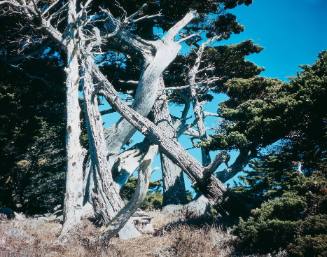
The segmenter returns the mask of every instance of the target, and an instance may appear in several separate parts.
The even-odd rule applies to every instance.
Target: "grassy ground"
[[[157,212],[151,213],[156,232],[152,235],[145,235],[139,238],[130,240],[121,240],[118,238],[114,238],[105,245],[95,245],[90,243],[90,238],[94,238],[98,229],[93,226],[90,222],[87,222],[72,235],[66,243],[62,243],[58,242],[57,237],[60,232],[61,224],[56,221],[48,221],[41,218],[32,218],[17,220],[0,221],[0,256],[23,257],[34,257],[38,256],[43,257],[116,257],[151,257],[216,257],[231,256],[233,237],[228,233],[216,227],[207,225],[192,225],[184,223],[179,219],[175,217]]]

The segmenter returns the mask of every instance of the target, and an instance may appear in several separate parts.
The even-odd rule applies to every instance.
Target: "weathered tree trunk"
[[[144,157],[148,148],[150,144],[146,138],[143,142],[139,143],[119,154],[112,170],[114,179],[119,185],[121,187],[127,183],[128,179],[137,168]]]
[[[163,206],[171,204],[182,204],[186,203],[186,194],[184,178],[182,169],[171,160],[165,154],[160,151],[161,166],[162,170],[163,188]],[[164,91],[164,82],[161,78],[159,95],[154,105],[152,110],[154,118],[155,123],[160,130],[165,131],[167,137],[171,138],[176,140],[176,131],[173,125],[170,114],[168,108],[167,96]]]
[[[106,224],[113,218],[124,205],[124,204],[119,194],[119,187],[113,180],[111,169],[114,164],[109,162],[107,147],[103,128],[103,124],[100,112],[98,106],[97,96],[95,94],[93,82],[91,75],[92,66],[87,65],[93,62],[90,56],[84,56],[84,58],[90,58],[86,61],[82,62],[84,71],[83,90],[85,102],[85,115],[87,127],[89,143],[89,150],[92,163],[92,167],[95,174],[95,178],[94,182],[95,186],[95,191],[93,197],[93,202],[95,205],[96,216],[100,218],[103,223]]]
[[[199,102],[195,88],[192,86],[190,86],[193,108],[195,117],[197,124],[199,134],[199,138],[200,140],[204,140],[208,139],[208,138],[204,122],[204,117],[203,113],[202,104]],[[203,147],[201,147],[201,151],[202,165],[206,166],[210,164],[211,160],[210,154],[208,149]]]
[[[166,137],[165,132],[159,129],[149,120],[138,113],[122,102],[120,100],[116,91],[111,84],[99,70],[95,66],[93,70],[95,76],[101,83],[100,93],[105,96],[107,100],[111,105],[114,108],[128,121],[143,134],[153,143],[159,145],[163,153],[167,155],[173,161],[181,167],[189,176],[193,182],[197,183],[198,188],[213,202],[217,202],[220,201],[223,194],[226,190],[225,186],[214,176],[210,173],[218,167],[216,166],[224,161],[222,156],[218,156],[210,167],[211,168],[204,168],[190,155],[189,155],[177,141]]]
[[[155,41],[148,41],[140,38],[127,32],[123,31],[118,34],[119,39],[130,47],[131,47],[142,55],[144,59],[144,70],[139,81],[135,95],[135,99],[133,103],[133,109],[143,116],[147,116],[150,112],[157,97],[160,77],[161,77],[163,72],[176,57],[181,48],[180,42],[175,42],[174,38],[178,33],[182,29],[197,15],[196,12],[189,12],[188,14],[171,28],[167,32],[163,39]],[[129,122],[123,119],[121,121],[108,131],[107,143],[110,153],[118,153],[123,145],[132,137],[136,130]]]
[[[64,222],[62,232],[61,234],[64,235],[78,224],[81,218],[81,211],[83,204],[83,162],[85,154],[80,142],[81,129],[80,118],[79,93],[79,84],[80,80],[79,71],[79,65],[78,60],[80,52],[78,41],[78,32],[75,28],[74,23],[76,19],[76,0],[69,0],[68,5],[68,27],[69,27],[67,39],[67,66],[65,70],[67,75],[66,82],[66,114],[67,118],[66,133],[67,169],[66,174],[66,190],[64,204]]]
[[[196,13],[190,12],[179,22],[168,31],[166,36],[161,40],[151,42],[143,40],[136,36],[124,32],[120,32],[120,39],[142,54],[145,62],[145,68],[142,74],[137,88],[133,105],[134,110],[138,111],[142,115],[146,116],[151,110],[156,99],[159,85],[159,80],[162,75],[162,73],[175,58],[181,47],[180,43],[174,41],[174,38],[181,29],[186,25],[195,17]],[[103,209],[111,204],[111,209],[114,210],[113,205],[119,206],[118,194],[111,192],[119,189],[112,180],[112,176],[102,172],[95,163],[93,165],[95,172],[95,184],[98,188],[98,192],[103,192],[103,195],[95,198],[94,199],[96,213],[100,213],[106,224],[109,221],[110,213],[105,213]],[[107,148],[108,146],[107,160],[109,173],[111,173],[113,166],[117,159],[117,155],[123,145],[129,140],[136,130],[133,125],[124,119],[120,119],[122,120],[107,132]],[[94,68],[97,66],[90,60],[86,64]],[[111,182],[117,189],[108,188]],[[109,199],[104,199],[106,194]],[[102,182],[107,179],[110,182]]]
[[[168,156],[160,152],[161,164],[162,171],[163,187],[163,206],[171,204],[184,204],[187,202],[185,184],[183,172],[181,168],[168,158]]]
[[[144,59],[144,67],[145,67],[138,84],[133,105],[133,109],[142,115],[147,116],[151,110],[156,99],[159,86],[159,80],[163,72],[167,67],[175,58],[181,48],[180,42],[174,42],[174,38],[182,28],[188,24],[197,14],[194,12],[189,12],[185,17],[170,29],[162,40],[152,41],[147,41],[129,33],[123,31],[119,33],[120,40],[141,54]],[[122,118],[115,126],[106,131],[106,137],[109,156],[108,162],[112,164],[117,161],[117,155],[121,148],[132,136],[136,130],[129,122]],[[128,170],[120,169],[129,173],[129,174],[118,175],[117,180],[121,185],[125,181],[127,176],[131,173],[134,165],[125,165]],[[139,160],[142,155],[137,156],[131,156],[132,164]]]

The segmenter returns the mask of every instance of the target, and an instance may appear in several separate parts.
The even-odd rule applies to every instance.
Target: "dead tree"
[[[150,147],[152,155],[147,154],[143,151],[137,158],[136,165],[141,164],[139,186],[131,203],[125,207],[119,193],[119,185],[113,180],[112,171],[117,161],[131,156],[120,152],[123,145],[130,139],[137,129],[147,137],[151,144],[158,145],[162,153],[184,170],[201,191],[207,196],[212,203],[218,203],[226,189],[222,183],[212,174],[223,161],[225,157],[224,153],[219,154],[212,163],[203,167],[190,155],[183,148],[172,135],[168,136],[156,125],[146,118],[152,109],[158,96],[162,74],[168,66],[176,57],[181,48],[181,43],[190,36],[176,41],[174,37],[193,19],[198,16],[195,11],[190,11],[178,22],[167,31],[163,38],[154,41],[144,40],[130,31],[129,25],[143,19],[150,19],[162,14],[142,16],[141,10],[131,15],[117,18],[108,9],[101,9],[102,17],[98,22],[109,22],[114,28],[111,32],[103,31],[95,24],[89,8],[93,1],[89,0],[78,5],[76,0],[62,1],[58,0],[46,5],[43,1],[6,0],[0,2],[0,6],[5,6],[8,12],[13,12],[23,15],[44,33],[54,40],[66,54],[66,58],[67,126],[66,136],[67,140],[67,169],[64,220],[62,235],[64,235],[79,224],[83,213],[83,201],[86,191],[91,192],[96,215],[101,219],[103,223],[109,225],[105,232],[105,237],[120,229],[127,221],[131,213],[135,211],[144,196],[151,162],[155,146]],[[131,107],[122,102],[112,85],[99,69],[94,60],[97,51],[101,51],[101,46],[111,40],[124,44],[134,51],[138,52],[143,58],[143,69],[137,85],[134,101]],[[122,114],[122,119],[105,133],[97,100],[97,95],[104,95],[114,110]],[[78,88],[82,88],[85,105],[83,109],[87,127],[88,136],[91,173],[83,173],[83,167],[86,152],[82,147],[80,141],[81,125],[79,99],[80,93]],[[85,174],[94,181],[92,191],[85,184]],[[136,149],[129,149],[132,153]]]
[[[160,130],[155,124],[135,111],[120,100],[115,89],[112,85],[96,67],[94,75],[101,83],[99,86],[99,93],[104,96],[111,105],[118,112],[129,122],[153,143],[158,144],[163,153],[164,153],[184,170],[203,193],[210,199],[212,203],[216,203],[220,201],[223,194],[226,190],[225,186],[212,174],[217,168],[222,163],[225,161],[225,154],[224,152],[217,155],[214,161],[209,165],[205,167],[201,166],[191,155],[187,153],[177,141],[166,136],[165,132]]]
[[[181,29],[185,26],[196,16],[196,12],[190,12],[179,22],[169,30],[163,39],[155,41],[146,41],[122,29],[124,27],[121,21],[116,20],[109,11],[105,11],[108,17],[117,27],[115,37],[141,53],[144,59],[145,67],[138,84],[133,105],[133,109],[141,115],[146,116],[151,110],[157,97],[157,93],[159,88],[159,82],[163,72],[166,68],[175,58],[181,47],[180,42],[175,42],[174,38]],[[97,162],[98,166],[103,164],[103,168],[96,167],[96,184],[98,184],[96,191],[101,190],[95,197],[94,201],[95,205],[95,211],[102,219],[106,223],[111,220],[120,208],[112,208],[112,206],[120,206],[121,201],[119,195],[118,188],[112,178],[106,175],[112,171],[113,166],[117,159],[118,152],[121,148],[131,137],[135,132],[135,127],[124,119],[121,120],[107,132],[107,155],[107,162]],[[101,73],[90,58],[87,64],[90,70],[97,70],[97,74]],[[98,144],[96,149],[102,149],[106,146]],[[103,211],[111,208],[113,212],[107,213]],[[114,193],[110,192],[111,188],[116,188]],[[132,18],[128,17],[123,22],[127,22]],[[97,126],[94,126],[89,129],[97,130]],[[102,190],[99,183],[108,185],[102,185]],[[102,79],[97,78],[99,83]],[[101,192],[105,193],[101,197]],[[102,130],[100,134],[104,135]],[[103,144],[106,142],[103,140]]]

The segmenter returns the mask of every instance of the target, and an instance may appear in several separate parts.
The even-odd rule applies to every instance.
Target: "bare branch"
[[[195,118],[197,125],[200,139],[203,140],[207,139],[208,137],[204,121],[205,117],[203,111],[202,104],[199,100],[195,86],[197,85],[196,78],[199,72],[199,68],[201,64],[203,54],[206,46],[215,40],[218,37],[213,37],[204,42],[200,47],[196,54],[197,55],[194,66],[190,69],[189,76],[189,92],[191,96]],[[201,147],[202,164],[207,166],[211,162],[211,158],[208,149]],[[217,76],[212,78],[209,78],[201,82],[207,84],[212,83],[217,80]]]
[[[204,168],[205,177],[206,176],[210,175],[215,172],[220,165],[225,162],[228,157],[228,154],[224,151],[223,151],[216,155],[216,156],[213,162],[209,165]]]
[[[200,135],[198,131],[190,127],[187,127],[184,132],[185,135],[192,136],[194,138],[200,138]]]
[[[202,84],[206,85],[214,83],[218,81],[220,81],[224,78],[220,77],[209,77],[209,78],[201,80],[201,81],[196,82],[196,84]]]
[[[85,5],[81,4],[82,9],[85,9],[85,11],[88,7],[93,1],[94,0],[86,0],[88,1],[84,4]]]
[[[149,19],[153,19],[158,17],[162,17],[163,16],[161,12],[159,12],[159,13],[151,15],[146,15],[139,18],[133,20],[134,23],[144,20]]]
[[[147,19],[151,19],[163,16],[161,12],[161,10],[159,13],[151,15],[145,15],[138,18],[135,18],[138,16],[143,14],[144,10],[147,6],[147,5],[145,2],[138,10],[128,17],[126,17],[127,14],[125,10],[125,17],[123,23],[125,24],[136,23],[143,20]]]
[[[231,166],[228,166],[228,168],[222,171],[217,174],[218,178],[222,181],[225,182],[234,177],[238,172],[242,171],[247,164],[248,164],[249,160],[255,157],[257,153],[257,151],[255,150],[251,150],[244,148],[245,149],[240,149],[240,152],[238,156],[234,162]]]
[[[174,40],[174,38],[179,32],[182,29],[193,19],[197,17],[198,15],[196,11],[191,11],[185,15],[184,18],[177,23],[171,28],[169,29],[167,33],[162,40],[165,42],[172,41]]]
[[[192,34],[183,38],[176,42],[181,43],[193,37],[198,36],[199,36],[199,33],[196,33]]]
[[[19,3],[18,1],[12,0],[6,0],[4,1],[0,1],[0,6],[6,4],[15,8],[22,11],[26,15],[28,19],[32,20],[34,16],[35,17],[39,17],[41,21],[41,28],[47,32],[60,46],[63,50],[66,50],[65,44],[61,33],[50,24],[50,22],[41,17],[40,13],[37,7],[35,6],[28,5],[25,3]]]
[[[107,40],[112,37],[117,35],[120,29],[122,24],[121,24],[120,20],[116,19],[110,11],[111,10],[105,9],[100,7],[100,10],[107,15],[107,19],[110,20],[111,24],[112,24],[116,27],[115,28],[113,32],[109,33],[102,38]]]
[[[124,84],[128,84],[136,86],[138,85],[139,81],[133,80],[120,80],[117,82]]]
[[[117,0],[114,0],[115,4],[123,13],[123,17],[125,18],[127,16],[127,12],[121,5]]]
[[[190,87],[190,85],[185,85],[183,86],[171,87],[165,88],[165,91],[176,90],[181,90],[186,89]]]
[[[115,217],[110,223],[109,225],[102,229],[103,232],[100,238],[101,241],[105,241],[116,235],[119,231],[127,222],[136,211],[139,207],[145,198],[149,185],[152,169],[152,163],[155,156],[158,150],[158,146],[152,145],[149,149],[142,162],[139,168],[137,187],[133,196],[129,203],[119,211],[119,212]]]
[[[128,23],[133,21],[135,17],[136,17],[140,14],[143,13],[144,9],[148,6],[147,5],[145,2],[139,9],[140,10],[138,10],[131,15],[125,18],[124,23]]]
[[[209,116],[216,117],[220,117],[219,114],[215,113],[209,112],[204,111],[203,113],[205,117],[211,117]]]

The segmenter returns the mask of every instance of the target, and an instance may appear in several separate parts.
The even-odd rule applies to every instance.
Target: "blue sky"
[[[294,76],[299,69],[298,65],[305,64],[312,64],[316,59],[319,52],[327,48],[327,0],[254,0],[252,5],[248,6],[241,6],[233,10],[233,13],[237,15],[239,22],[245,26],[245,31],[239,35],[233,36],[230,42],[238,42],[244,40],[251,39],[265,49],[259,54],[251,56],[249,59],[261,66],[265,67],[266,71],[262,74],[265,76],[274,77],[285,80],[289,77]]]

